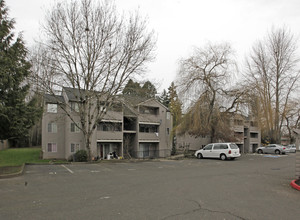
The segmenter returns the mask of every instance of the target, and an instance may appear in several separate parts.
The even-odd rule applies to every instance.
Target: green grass
[[[20,166],[24,163],[39,163],[37,164],[44,163],[48,163],[52,160],[44,160],[39,158],[40,156],[41,148],[11,148],[13,149],[8,149],[0,151],[0,167],[15,166]],[[58,162],[66,162],[64,161],[55,161]]]

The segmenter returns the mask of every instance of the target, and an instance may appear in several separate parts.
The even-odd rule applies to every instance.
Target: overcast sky
[[[115,0],[117,7],[121,11],[135,10],[138,9],[143,16],[147,16],[149,21],[149,28],[154,29],[158,38],[156,54],[156,59],[153,63],[149,64],[149,70],[146,75],[145,78],[156,83],[160,91],[167,89],[176,76],[178,65],[178,60],[187,56],[191,53],[193,45],[200,47],[209,42],[216,43],[229,42],[236,52],[236,57],[240,63],[256,41],[265,37],[272,27],[278,27],[287,26],[298,38],[300,35],[300,0]],[[24,38],[28,47],[32,46],[39,35],[40,25],[44,18],[46,10],[57,0],[6,0],[6,4],[10,9],[9,16],[16,19],[16,32],[23,31]]]

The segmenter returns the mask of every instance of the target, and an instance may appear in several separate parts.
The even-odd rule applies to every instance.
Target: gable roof
[[[159,105],[167,110],[169,110],[168,107],[167,107],[160,102],[156,99],[154,98],[150,98],[152,99],[149,99],[139,103],[138,105],[151,106],[154,104],[154,103]]]
[[[70,102],[71,101],[79,101],[80,94],[80,90],[76,88],[67,87],[63,87],[63,92],[64,90]]]
[[[45,102],[50,103],[56,104],[61,103],[65,103],[63,96],[58,95],[44,94],[44,96]]]

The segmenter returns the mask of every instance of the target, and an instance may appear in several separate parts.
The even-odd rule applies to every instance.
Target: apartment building
[[[172,117],[168,108],[155,99],[143,100],[131,97],[120,97],[121,101],[117,102],[108,109],[105,109],[105,114],[99,122],[91,138],[91,153],[93,157],[97,157],[102,159],[106,159],[108,154],[114,152],[120,157],[148,158],[165,157],[169,156],[172,148],[171,143]],[[61,158],[68,159],[78,150],[85,149],[85,143],[82,131],[75,125],[74,120],[79,120],[79,116],[75,116],[78,111],[78,99],[76,95],[77,90],[73,88],[68,88],[64,87],[61,94],[56,96],[45,94],[45,104],[42,122],[42,140],[43,158]],[[73,116],[73,122],[68,115],[68,114]]]
[[[232,114],[229,121],[228,126],[228,134],[230,137],[233,136],[235,140],[235,142],[239,147],[241,153],[253,153],[261,144],[261,133],[257,122],[249,117],[246,117],[239,114]],[[188,149],[193,151],[198,150],[202,148],[207,144],[211,143],[211,138],[208,136],[195,137],[190,135],[186,133],[186,134],[176,136],[176,149]],[[226,140],[220,140],[218,142],[228,141]]]
[[[250,117],[246,117],[239,114],[235,114],[231,121],[231,126],[233,129],[235,139],[236,137],[236,141],[235,143],[239,146],[241,153],[253,153],[255,152],[257,148],[261,146],[261,133],[257,121],[256,121]]]

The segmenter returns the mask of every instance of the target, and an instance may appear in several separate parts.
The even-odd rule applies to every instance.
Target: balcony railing
[[[133,157],[143,159],[147,159],[160,158],[169,157],[171,154],[171,150],[167,149],[163,150],[152,150],[138,151],[134,151],[133,153]]]

